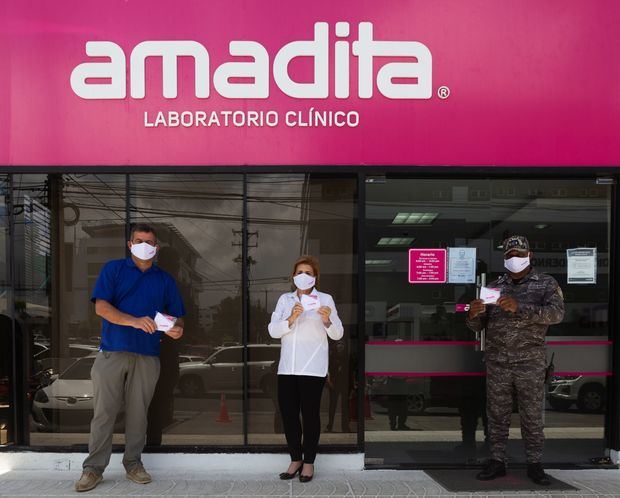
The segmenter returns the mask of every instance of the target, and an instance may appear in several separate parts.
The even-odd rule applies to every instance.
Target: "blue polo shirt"
[[[104,265],[96,282],[91,298],[92,302],[101,299],[107,301],[121,312],[138,317],[148,316],[154,318],[157,311],[179,317],[185,315],[185,309],[176,284],[172,276],[155,265],[143,273],[130,258],[110,261]],[[113,324],[103,318],[101,349],[105,351],[123,351],[158,357],[160,349],[161,331],[150,334],[132,327]]]

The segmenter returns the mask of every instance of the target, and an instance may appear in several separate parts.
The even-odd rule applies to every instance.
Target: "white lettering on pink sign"
[[[430,283],[445,283],[447,279],[446,274],[446,266],[447,253],[446,249],[409,249],[409,270],[408,275],[409,279],[409,283],[415,284]]]
[[[430,50],[422,43],[414,41],[379,41],[374,39],[372,22],[360,22],[358,28],[358,39],[352,42],[340,39],[334,43],[334,96],[339,99],[347,99],[349,95],[349,68],[351,55],[358,58],[358,96],[363,99],[372,98],[375,84],[382,95],[391,99],[430,99],[432,94],[432,56]],[[284,94],[297,99],[326,99],[330,97],[329,84],[329,23],[315,22],[313,39],[292,41],[280,48],[273,59],[272,73],[274,82]],[[146,58],[159,56],[162,60],[163,96],[168,99],[177,98],[178,88],[177,62],[179,57],[190,57],[194,60],[195,80],[195,98],[204,99],[210,97],[210,57],[207,48],[195,40],[160,40],[139,42],[131,52],[129,59],[130,94],[133,99],[144,99],[146,94]],[[213,86],[219,95],[232,99],[265,99],[269,97],[270,57],[264,46],[256,41],[230,41],[229,52],[232,57],[252,57],[252,62],[231,61],[218,65],[213,74]],[[83,62],[73,69],[69,79],[73,93],[84,99],[125,99],[127,94],[126,67],[126,54],[119,45],[110,41],[88,41],[85,48],[87,57],[109,57],[109,62]],[[313,61],[313,81],[301,83],[293,80],[289,73],[289,65],[296,57],[310,57]],[[378,57],[408,57],[416,60],[384,63],[375,74],[374,66]],[[337,22],[335,29],[336,38],[347,38],[349,34],[349,22]],[[252,83],[230,82],[234,78],[252,78]],[[109,82],[86,82],[91,78],[108,78]],[[398,78],[412,81],[397,82]]]

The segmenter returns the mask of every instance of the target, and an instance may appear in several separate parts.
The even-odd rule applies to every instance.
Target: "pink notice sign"
[[[620,165],[620,57],[619,0],[380,0],[315,0],[307,2],[231,0],[0,0],[0,166],[154,166],[353,165],[386,166],[599,167]]]
[[[447,278],[446,273],[447,263],[446,265],[447,253],[446,249],[409,249],[409,283],[415,284],[430,283],[445,283]]]

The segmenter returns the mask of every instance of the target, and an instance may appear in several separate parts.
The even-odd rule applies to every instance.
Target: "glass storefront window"
[[[329,341],[329,374],[323,397],[321,410],[322,444],[354,444],[356,440],[356,424],[349,409],[350,399],[354,397],[352,380],[355,376],[355,363],[357,320],[355,313],[356,293],[356,250],[355,231],[357,187],[355,178],[328,178],[311,175],[292,174],[288,175],[250,175],[248,184],[250,316],[249,379],[249,444],[285,444],[284,436],[277,401],[277,375],[280,341],[270,338],[267,327],[280,295],[292,291],[290,277],[294,261],[301,255],[308,254],[316,256],[321,264],[320,290],[333,296],[345,329],[345,336],[339,341]]]
[[[556,374],[545,398],[546,461],[573,462],[603,453],[607,379],[611,376],[609,314],[611,187],[590,180],[418,179],[396,177],[366,184],[366,220],[357,226],[357,177],[310,174],[183,174],[116,174],[12,175],[14,274],[9,282],[9,211],[0,212],[0,312],[8,316],[11,302],[20,335],[18,366],[25,373],[30,444],[44,446],[86,444],[92,412],[90,369],[98,345],[101,323],[88,299],[101,267],[107,260],[125,257],[128,223],[139,221],[155,226],[161,248],[157,263],[176,278],[187,308],[184,339],[162,346],[162,375],[149,417],[148,445],[285,445],[278,413],[275,384],[280,342],[269,337],[267,326],[280,294],[291,291],[289,277],[294,260],[301,254],[314,254],[321,261],[321,290],[332,294],[345,328],[345,338],[330,344],[330,375],[321,406],[322,445],[354,445],[357,441],[357,398],[362,396],[367,464],[471,463],[484,456],[485,358],[459,307],[475,297],[474,283],[410,284],[407,277],[409,248],[475,248],[475,275],[489,282],[504,270],[499,244],[508,233],[524,233],[531,241],[534,266],[556,278],[564,291],[567,312],[563,322],[548,329],[548,352],[554,354]],[[357,236],[357,228],[364,230],[365,250],[366,382],[364,394],[357,391]],[[596,249],[594,282],[577,284],[567,279],[567,249]],[[0,424],[13,413],[8,380],[12,357],[0,357]],[[512,461],[522,461],[518,415],[513,415],[510,453]],[[248,288],[243,289],[242,268],[243,243],[247,245]],[[7,205],[6,178],[0,177],[0,208]],[[123,443],[123,419],[119,416],[114,442]],[[248,305],[247,338],[243,329],[243,297]],[[244,393],[244,373],[249,387]]]
[[[164,174],[158,175],[131,175],[130,180],[131,221],[149,224],[156,229],[159,245],[158,264],[175,278],[184,301],[186,312],[183,339],[176,341],[163,337],[161,345],[161,374],[150,409],[147,444],[243,445],[243,414],[242,403],[243,381],[242,329],[241,240],[243,197],[243,180],[241,175],[218,175]]]
[[[34,221],[44,220],[47,245],[45,251],[57,252],[49,256],[48,270],[45,276],[47,284],[39,289],[48,289],[45,299],[49,307],[52,299],[60,304],[58,308],[52,306],[46,317],[49,327],[42,333],[34,336],[33,364],[39,384],[33,394],[31,417],[31,444],[48,446],[87,443],[92,411],[93,386],[90,377],[90,368],[99,346],[101,323],[89,298],[101,268],[108,260],[122,258],[125,254],[125,175],[72,174],[60,176],[50,176],[46,181],[51,199],[58,199],[51,210],[45,211],[45,216],[33,216]],[[44,249],[38,242],[26,256],[25,268],[36,267],[38,256]],[[115,443],[122,440],[121,435],[115,435]],[[56,275],[53,289],[51,271]],[[120,424],[116,424],[116,431],[120,431]]]
[[[279,294],[290,289],[288,277],[294,259],[307,251],[321,258],[323,287],[333,294],[348,334],[332,354],[338,377],[325,392],[323,425],[334,425],[324,443],[349,444],[356,441],[350,410],[354,374],[355,292],[355,251],[356,180],[298,175],[249,175],[248,180],[250,286],[248,364],[250,404],[244,413],[243,387],[244,355],[242,312],[243,177],[239,175],[179,174],[161,175],[76,175],[31,178],[45,195],[45,224],[37,229],[48,235],[44,283],[47,328],[35,338],[32,354],[38,380],[32,394],[31,443],[37,445],[86,444],[92,412],[92,385],[89,372],[100,340],[100,321],[88,299],[102,267],[108,260],[125,257],[128,222],[144,222],[156,228],[160,248],[156,263],[175,277],[186,306],[185,335],[179,342],[163,339],[161,357],[162,370],[149,415],[148,445],[197,445],[285,444],[274,424],[278,414],[271,389],[280,346],[268,338],[267,325]],[[115,443],[122,443],[123,419],[121,413],[116,426]],[[38,252],[33,251],[25,267],[38,263]],[[52,263],[58,284],[51,296]],[[50,255],[51,248],[58,248],[58,258]],[[60,308],[50,307],[53,300],[60,300]],[[58,199],[52,212],[49,199]]]

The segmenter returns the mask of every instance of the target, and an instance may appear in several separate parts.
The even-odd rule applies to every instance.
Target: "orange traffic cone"
[[[228,423],[232,422],[232,421],[229,416],[226,404],[226,400],[225,395],[224,393],[221,394],[220,403],[220,413],[218,417],[217,419],[216,417],[216,422],[224,423]]]

